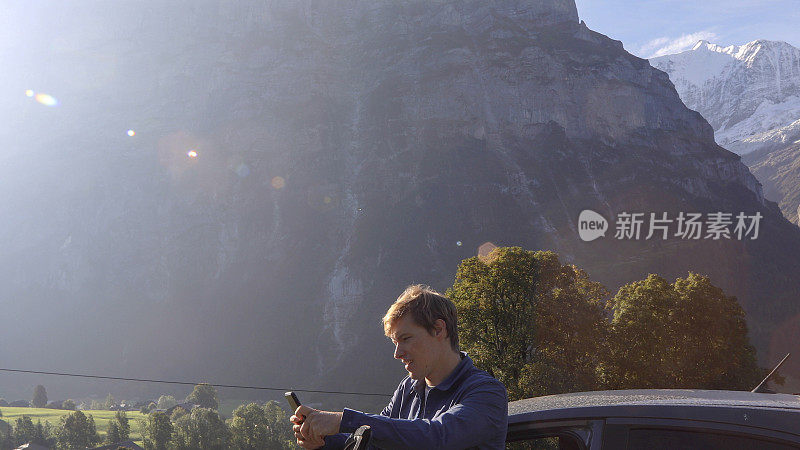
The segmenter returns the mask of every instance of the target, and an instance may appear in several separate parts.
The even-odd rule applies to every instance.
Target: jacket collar
[[[472,360],[465,352],[460,351],[461,359],[459,363],[454,369],[444,380],[434,387],[436,389],[445,391],[449,389],[459,378],[473,367],[474,367]],[[414,389],[418,393],[424,392],[426,386],[425,379],[420,380],[415,380]]]

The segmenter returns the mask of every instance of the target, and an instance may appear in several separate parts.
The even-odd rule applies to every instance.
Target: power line
[[[111,380],[122,381],[142,382],[168,384],[187,385],[193,386],[199,384],[195,382],[177,381],[132,378],[105,376],[97,375],[79,374],[26,370],[18,369],[0,368],[0,371],[9,372],[48,375]],[[292,390],[296,392],[346,395],[375,396],[388,397],[388,394],[357,392],[316,390],[306,389],[294,389],[271,387],[236,385],[230,385],[211,383],[207,383],[215,387],[262,390],[283,391],[283,392]]]

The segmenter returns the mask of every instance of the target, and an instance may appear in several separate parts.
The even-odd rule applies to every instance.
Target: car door
[[[687,450],[740,450],[748,449],[771,450],[787,450],[800,448],[800,436],[776,430],[705,421],[668,419],[638,418],[608,418],[603,431],[603,449],[652,450],[682,449]]]

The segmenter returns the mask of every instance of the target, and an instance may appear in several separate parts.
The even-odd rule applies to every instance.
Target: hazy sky
[[[758,39],[781,40],[800,48],[800,0],[587,0],[576,0],[579,16],[590,28],[614,39],[621,40],[628,51],[638,56],[647,58],[686,50],[698,40],[703,39],[722,45],[739,45]]]

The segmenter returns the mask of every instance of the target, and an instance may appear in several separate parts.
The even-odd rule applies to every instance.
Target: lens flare
[[[462,247],[462,241],[458,241],[457,240],[456,245],[460,247],[461,245]]]
[[[491,242],[487,242],[478,247],[478,254],[479,258],[487,258],[492,251],[497,248],[497,246]]]
[[[47,94],[40,93],[35,95],[35,100],[39,103],[46,106],[53,107],[58,105],[59,101],[55,98]]]
[[[28,97],[33,97],[34,95],[34,91],[29,89],[25,91],[25,95]]]
[[[127,131],[127,135],[131,137],[135,136],[135,134],[136,134],[134,130],[130,129]]]
[[[332,202],[332,198],[330,196],[326,196],[323,198],[323,202],[326,204],[330,204]]]
[[[198,154],[195,150],[189,150],[191,151],[187,152],[187,156],[192,157],[190,158],[195,158],[199,155]]]
[[[276,189],[281,189],[286,186],[285,185],[285,180],[283,177],[277,176],[273,178],[272,177],[271,183],[272,187]]]

